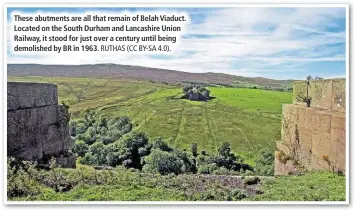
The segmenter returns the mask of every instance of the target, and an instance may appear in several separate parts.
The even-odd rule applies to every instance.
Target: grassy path
[[[217,141],[216,140],[213,134],[214,134],[211,128],[210,118],[207,106],[205,104],[205,115],[207,122],[208,129],[209,131],[209,135],[211,138],[209,144],[211,147],[212,151],[216,151],[218,147]],[[213,119],[212,120],[213,122]]]
[[[179,136],[181,132],[182,130],[183,132],[183,128],[184,122],[182,121],[184,121],[183,117],[185,109],[186,104],[187,103],[183,102],[181,107],[181,111],[179,116],[178,125],[179,125],[178,128],[176,135],[173,138],[174,141],[173,142],[174,145],[178,145],[178,142]]]

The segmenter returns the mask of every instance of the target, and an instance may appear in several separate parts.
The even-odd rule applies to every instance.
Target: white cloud
[[[334,8],[297,8],[293,9],[251,8],[230,8],[203,14],[207,17],[199,24],[190,24],[185,32],[185,35],[194,35],[183,39],[173,56],[169,59],[161,58],[152,58],[146,55],[128,55],[119,54],[70,56],[45,56],[28,58],[24,57],[8,57],[8,63],[76,64],[111,63],[145,66],[195,72],[219,72],[247,76],[263,76],[264,71],[274,71],[275,75],[283,69],[288,72],[290,66],[299,69],[312,62],[337,61],[345,61],[345,55],[339,52],[339,47],[334,46],[319,48],[326,45],[333,44],[345,43],[345,31],[329,32],[326,27],[338,27],[338,23],[334,20],[345,16],[345,10]],[[276,71],[274,65],[280,65]],[[200,38],[203,34],[206,38]]]

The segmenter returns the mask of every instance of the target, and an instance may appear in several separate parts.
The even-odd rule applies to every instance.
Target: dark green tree
[[[198,153],[198,148],[197,143],[192,143],[191,146],[191,152],[194,157],[197,157]]]

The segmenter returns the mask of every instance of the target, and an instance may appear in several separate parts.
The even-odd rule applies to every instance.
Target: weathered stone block
[[[318,167],[316,167],[320,170],[332,170],[332,165],[333,167],[332,161],[329,159],[327,159],[323,157],[322,157],[318,159],[318,165],[317,163]]]
[[[284,143],[285,141],[285,144],[289,144],[293,142],[295,139],[295,133],[298,115],[297,114],[297,107],[293,105],[289,105],[285,104],[284,106],[283,104],[283,114],[282,125],[281,138]]]
[[[31,83],[8,82],[7,117],[7,155],[26,160],[38,160],[44,163],[50,157],[56,157],[68,153],[68,149],[74,144],[69,134],[69,116],[67,108],[58,104],[57,86],[53,84]],[[64,163],[63,167],[75,167],[75,156],[64,157],[62,156],[60,162]]]
[[[310,168],[314,170],[330,170],[331,168],[331,164],[332,163],[328,162],[321,157],[316,156],[312,154],[311,157],[311,161]]]
[[[299,138],[300,142],[301,150],[304,151],[311,152],[312,148],[312,131],[308,129],[301,129],[299,132],[300,140]]]
[[[338,129],[344,129],[345,131],[346,127],[346,119],[345,114],[339,113],[333,113],[332,115],[331,128]]]
[[[319,170],[318,163],[318,157],[313,154],[311,156],[310,168],[312,169]]]
[[[286,175],[293,172],[297,171],[296,167],[293,165],[293,161],[291,160],[287,160],[286,163],[281,162],[277,157],[277,152],[279,151],[276,151],[275,153],[275,157],[274,174],[277,175]]]
[[[48,106],[53,105],[57,105],[58,101],[57,86],[53,84],[39,83],[35,83],[13,82],[7,82],[7,110],[15,110],[28,108]]]
[[[299,159],[298,161],[302,166],[309,167],[310,161],[311,163],[311,158],[312,154],[311,152],[306,150],[307,149],[302,149],[302,145],[298,155],[298,159]]]
[[[8,129],[7,139],[8,147],[8,156],[13,156],[28,160],[37,159],[41,159],[43,154],[54,154],[68,149],[72,142],[69,135],[68,114],[61,114],[66,110],[62,108],[64,106],[56,105],[42,107],[12,111],[8,111],[7,119]]]
[[[331,79],[329,80],[313,80],[308,88],[309,94],[312,99],[311,107],[305,107],[304,103],[297,101],[297,98],[301,99],[306,96],[307,85],[304,81],[294,82],[294,98],[293,105],[283,105],[283,118],[281,134],[281,142],[277,144],[278,149],[291,154],[300,164],[309,169],[324,170],[340,170],[345,172],[346,165],[346,116],[344,112],[346,111],[346,96],[345,91],[346,81],[343,79]],[[278,164],[274,169],[282,173],[286,169],[285,164]]]
[[[314,117],[315,109],[311,107],[309,108],[305,108],[305,112],[304,127],[305,128],[312,131],[314,126]]]
[[[312,154],[313,154],[318,157],[321,158],[324,156],[328,156],[330,158],[335,158],[336,156],[336,149],[335,145],[336,143],[331,141],[331,134],[329,133],[318,133],[316,134],[312,134]]]
[[[333,80],[332,95],[332,110],[344,112],[346,111],[346,80],[344,79],[335,79]]]
[[[331,141],[334,142],[340,143],[344,145],[346,145],[346,133],[344,129],[332,129],[331,132]]]
[[[343,172],[345,172],[346,168],[346,148],[344,144],[338,143],[336,145],[337,156],[336,159],[336,165],[337,169]]]
[[[332,80],[315,80],[317,81],[312,81],[310,82],[311,88],[311,94],[312,100],[311,107],[315,107],[319,108],[326,109],[330,110],[332,107]]]
[[[330,133],[332,116],[330,112],[324,111],[320,111],[318,110],[314,112],[313,125],[313,132],[324,133]]]
[[[277,148],[278,150],[283,152],[284,154],[288,155],[290,154],[290,150],[289,146],[286,145],[282,142],[276,142]]]
[[[306,108],[305,107],[297,106],[296,110],[297,116],[297,124],[299,129],[302,128],[306,127],[305,126],[305,112]]]

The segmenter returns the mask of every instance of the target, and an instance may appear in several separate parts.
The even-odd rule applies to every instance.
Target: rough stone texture
[[[345,89],[346,85],[345,80],[344,80],[338,79],[340,80],[333,80],[332,100],[332,110],[343,112],[347,111],[346,110],[346,96]]]
[[[335,142],[332,142],[331,139],[331,134],[329,133],[320,133],[316,134],[313,134],[312,137],[312,154],[313,154],[319,158],[323,158],[323,156],[328,156],[329,160],[334,161],[336,157],[335,144]]]
[[[68,132],[69,128],[67,120],[63,118],[61,112],[65,112],[62,105],[52,105],[43,107],[27,109],[12,111],[8,111],[7,121],[8,123],[8,155],[15,155],[24,159],[41,159],[43,154],[54,154],[59,151],[65,151],[69,147],[71,140]]]
[[[281,151],[286,154],[290,154],[290,151],[289,146],[288,146],[281,142],[276,142],[277,148],[280,152]]]
[[[342,129],[346,128],[345,122],[346,123],[345,115],[342,113],[333,113],[332,115],[331,128],[338,129]]]
[[[297,117],[295,109],[293,109],[292,105],[283,104],[283,109],[282,128],[281,135],[282,141],[287,145],[291,143],[291,140],[295,140],[295,132],[294,134],[295,128],[295,124],[297,121]]]
[[[332,79],[330,80],[321,80],[311,81],[311,86],[310,90],[312,102],[310,107],[306,107],[304,103],[296,102],[294,97],[294,104],[283,105],[283,115],[281,137],[281,141],[277,143],[277,148],[290,158],[294,159],[303,167],[309,169],[324,170],[341,171],[345,173],[346,159],[346,122],[345,107],[346,103],[345,98],[345,79]],[[294,95],[299,95],[303,93],[306,87],[305,81],[294,83]],[[275,174],[284,174],[287,169],[291,171],[291,167],[280,163],[277,164],[275,159]]]
[[[319,110],[315,110],[313,113],[313,132],[324,133],[330,133],[332,116],[332,113],[330,112]]]
[[[312,101],[311,106],[314,107],[330,110],[332,105],[332,80],[318,80],[316,81],[311,81],[310,84],[311,88],[311,93]]]
[[[66,152],[70,148],[73,143],[69,134],[69,115],[67,110],[64,106],[58,105],[57,98],[57,90],[55,85],[47,84],[42,84],[30,83],[19,83],[13,82],[8,84],[8,91],[9,95],[7,117],[7,152],[8,156],[13,156],[21,159],[30,160],[40,160],[47,156],[58,156]],[[73,167],[70,160],[63,163],[70,163],[69,167]],[[21,89],[26,89],[22,93]],[[70,157],[66,159],[74,159]],[[33,90],[33,95],[30,94]]]
[[[335,165],[336,169],[334,169],[340,171],[345,172],[346,170],[346,148],[344,144],[338,143],[337,144],[337,150],[336,148],[337,153],[336,162],[336,167]]]
[[[293,161],[291,160],[287,160],[285,163],[279,160],[276,155],[277,150],[275,153],[275,162],[274,169],[275,175],[286,175],[290,173],[298,171],[297,170],[297,168],[293,165]]]
[[[325,80],[311,80],[308,88],[309,96],[311,99],[311,107],[321,108],[325,110],[332,110],[336,111],[345,112],[346,110],[346,79],[327,79]],[[305,104],[297,100],[300,96],[306,97],[307,85],[305,81],[298,81],[294,82],[293,89],[293,104]]]
[[[15,110],[53,105],[58,105],[58,101],[57,86],[53,84],[39,83],[31,83],[7,82],[7,110]]]

